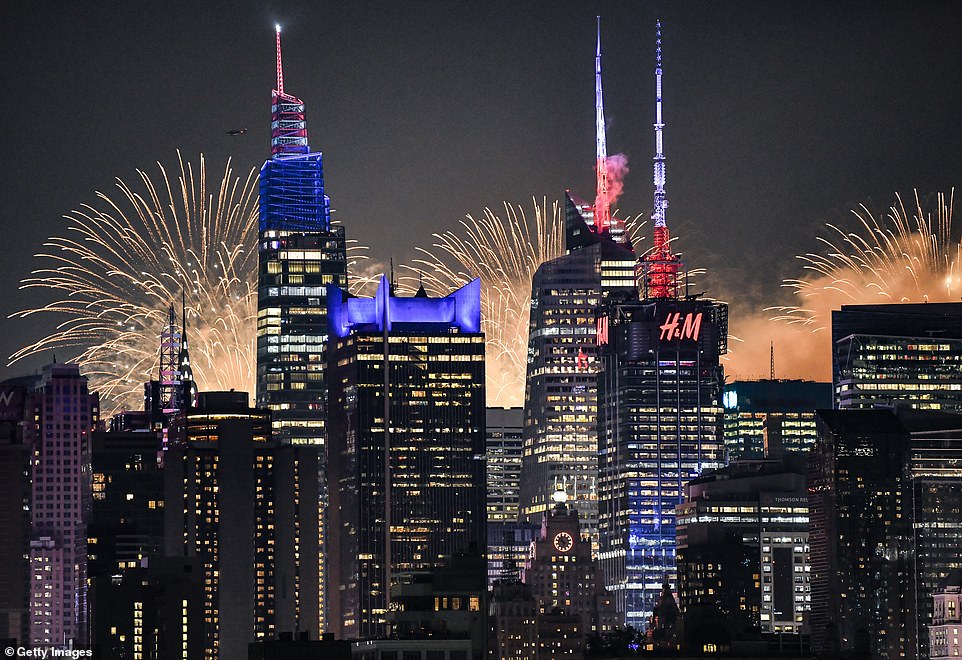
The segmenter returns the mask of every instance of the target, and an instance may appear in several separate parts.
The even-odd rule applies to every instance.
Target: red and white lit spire
[[[280,26],[276,24],[276,87],[272,95],[272,146],[271,153],[272,157],[291,155],[305,154],[309,152],[305,114],[305,107],[303,101],[291,95],[284,92],[284,86],[281,47]]]
[[[276,37],[276,78],[277,76],[276,90],[279,95],[283,95],[284,91],[281,43],[281,33],[280,24],[275,25]]]
[[[670,236],[666,223],[667,196],[665,191],[666,177],[666,166],[663,145],[662,84],[662,46],[661,23],[659,19],[656,24],[656,65],[655,69],[656,91],[655,147],[654,166],[654,201],[652,217],[653,223],[653,250],[644,259],[643,267],[644,279],[644,290],[648,298],[672,299],[677,297],[677,285],[680,260],[669,248]]]
[[[596,117],[596,194],[594,210],[594,222],[597,233],[601,233],[609,230],[611,224],[609,186],[607,166],[606,132],[603,99],[601,71],[600,22],[600,16],[597,16],[597,33],[595,69]]]

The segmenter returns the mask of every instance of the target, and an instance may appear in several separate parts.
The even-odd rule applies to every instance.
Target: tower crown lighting
[[[655,70],[656,92],[656,115],[654,125],[655,140],[654,171],[654,198],[652,218],[653,222],[653,249],[642,261],[642,288],[646,298],[663,299],[673,299],[677,297],[678,274],[680,267],[680,259],[670,250],[670,236],[666,221],[666,211],[668,204],[665,188],[666,180],[666,161],[664,153],[663,134],[664,124],[662,110],[662,46],[661,23],[659,19],[656,24],[656,63]]]

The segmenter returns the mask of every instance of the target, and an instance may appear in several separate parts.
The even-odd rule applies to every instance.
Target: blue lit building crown
[[[261,168],[259,198],[259,228],[261,232],[269,230],[298,232],[307,231],[324,231],[330,229],[330,198],[325,194],[322,158],[322,153],[309,153],[301,155],[275,156],[267,160]]]
[[[382,275],[374,298],[345,297],[344,291],[331,284],[327,291],[329,331],[331,335],[341,338],[348,336],[351,330],[366,332],[390,332],[395,325],[402,329],[428,328],[440,326],[457,328],[464,333],[481,333],[480,280],[474,279],[447,296],[440,298],[430,298],[425,296],[397,297],[391,295],[390,286],[386,277]]]

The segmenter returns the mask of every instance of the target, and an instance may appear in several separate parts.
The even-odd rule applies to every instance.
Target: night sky
[[[627,153],[631,169],[619,207],[630,214],[651,212],[654,21],[664,20],[664,85],[670,226],[688,265],[710,270],[702,280],[709,293],[734,303],[733,311],[777,303],[785,297],[779,281],[802,273],[794,254],[820,249],[814,238],[825,222],[850,223],[848,210],[862,201],[881,211],[897,192],[946,190],[962,181],[962,8],[954,3],[720,2],[413,2],[193,3],[27,2],[15,0],[2,6],[0,139],[4,162],[0,186],[5,247],[0,315],[35,303],[17,289],[46,237],[63,229],[62,213],[94,200],[95,189],[112,194],[114,176],[134,181],[136,167],[156,172],[156,160],[173,166],[178,148],[192,161],[203,151],[213,173],[232,155],[236,170],[258,167],[269,154],[270,93],[274,83],[273,24],[283,25],[285,88],[307,102],[310,145],[325,154],[326,183],[336,218],[380,260],[409,261],[416,245],[429,246],[432,234],[505,199],[531,206],[530,197],[557,199],[567,186],[589,199],[593,193],[594,135],[593,91],[594,16],[601,13],[605,97],[609,153]],[[0,351],[4,356],[52,329],[52,317],[4,321]],[[1,370],[0,376],[20,375],[47,360],[37,360]],[[227,137],[225,130],[249,128],[247,135]]]

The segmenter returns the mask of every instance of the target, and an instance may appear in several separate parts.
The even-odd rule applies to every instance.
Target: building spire
[[[601,73],[600,16],[597,16],[597,33],[595,67],[596,121],[596,195],[594,213],[594,222],[597,233],[608,231],[611,224],[609,186],[607,167],[607,158],[606,135]]]
[[[277,81],[276,85],[277,92],[282,96],[284,92],[283,75],[281,44],[281,29],[279,24],[275,24],[276,38],[276,71]]]
[[[276,87],[272,95],[272,130],[271,153],[272,157],[305,154],[309,152],[306,123],[304,102],[298,98],[289,94],[284,91],[283,73],[281,52],[280,25],[275,25],[276,47]]]
[[[652,219],[656,228],[666,226],[666,217],[667,199],[665,190],[666,176],[666,167],[663,146],[663,130],[664,126],[662,112],[662,46],[661,23],[659,19],[656,24],[656,65],[655,69],[656,89],[656,117],[654,125],[655,133],[654,180],[655,191]]]
[[[666,223],[666,210],[668,203],[665,189],[666,171],[663,138],[664,125],[662,111],[662,40],[661,23],[659,19],[656,23],[655,73],[656,91],[656,115],[654,125],[655,142],[654,169],[654,200],[652,217],[653,223],[653,249],[645,258],[642,264],[644,276],[642,284],[646,298],[672,299],[677,297],[678,272],[681,264],[677,256],[670,251],[670,236]]]

